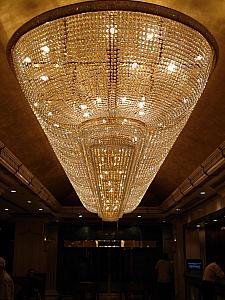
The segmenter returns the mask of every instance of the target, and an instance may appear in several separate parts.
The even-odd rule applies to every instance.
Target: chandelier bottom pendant
[[[33,19],[20,28],[10,40],[7,50],[9,60],[14,69],[19,82],[28,101],[69,179],[86,209],[97,214],[105,221],[117,221],[125,213],[130,213],[137,207],[188,119],[203,91],[216,62],[217,52],[216,42],[209,32],[199,23],[186,15],[167,8],[143,2],[129,1],[90,1],[63,7],[47,12]]]

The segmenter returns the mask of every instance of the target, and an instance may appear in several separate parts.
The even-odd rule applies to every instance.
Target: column
[[[181,300],[185,300],[185,290],[184,269],[184,237],[183,226],[182,222],[178,221],[177,221],[175,225],[175,228],[174,239],[176,242],[176,250],[174,258],[174,263],[175,283],[175,291],[176,293],[175,298]]]
[[[28,218],[25,217],[16,219],[15,234],[13,270],[14,276],[21,277],[26,276],[28,268],[33,268],[36,272],[41,273],[46,273],[46,253],[44,247],[44,229],[45,219],[41,218]]]
[[[170,260],[173,260],[174,252],[174,245],[173,232],[173,228],[171,224],[168,224],[166,222],[162,228],[162,232],[163,248],[163,253],[167,253],[169,257]]]
[[[58,299],[59,295],[56,289],[56,285],[57,265],[58,245],[58,224],[56,223],[48,223],[50,224],[46,224],[45,233],[46,231],[45,242],[45,247],[47,255],[47,270],[46,287],[45,300],[51,300]]]

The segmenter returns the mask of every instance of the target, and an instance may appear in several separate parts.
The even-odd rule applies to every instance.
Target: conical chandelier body
[[[60,8],[44,14],[30,21],[15,34],[9,45],[11,60],[15,69],[16,75],[27,98],[51,145],[84,206],[90,211],[98,214],[103,220],[116,221],[125,213],[132,212],[138,205],[185,124],[202,93],[215,63],[215,45],[213,39],[207,30],[192,19],[175,11],[158,6],[134,1],[93,1]]]

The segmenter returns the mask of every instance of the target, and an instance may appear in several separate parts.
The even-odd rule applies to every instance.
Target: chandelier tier
[[[9,42],[8,51],[9,61],[13,66],[23,91],[33,111],[41,125],[51,145],[85,208],[107,221],[116,221],[125,213],[131,213],[138,205],[189,117],[203,91],[216,60],[216,43],[208,31],[196,21],[176,11],[152,4],[133,1],[90,1],[59,8],[43,14],[31,20],[18,30]]]

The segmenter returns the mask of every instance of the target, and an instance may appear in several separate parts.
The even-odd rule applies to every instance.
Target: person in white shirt
[[[215,281],[220,278],[221,279],[225,277],[225,275],[221,268],[221,265],[222,263],[220,258],[216,258],[215,261],[207,265],[204,270],[202,280],[201,286],[202,298],[204,300],[214,300],[216,296],[215,293]]]
[[[13,300],[14,298],[14,286],[13,281],[9,274],[5,271],[5,262],[4,258],[0,257],[0,300]]]
[[[164,253],[161,259],[156,263],[155,270],[157,274],[157,286],[158,296],[159,300],[170,300],[172,296],[172,267],[171,263],[168,259],[168,254]]]

